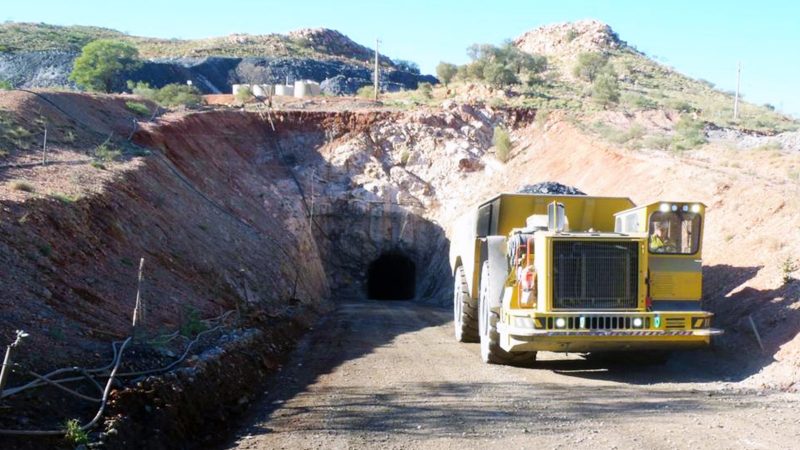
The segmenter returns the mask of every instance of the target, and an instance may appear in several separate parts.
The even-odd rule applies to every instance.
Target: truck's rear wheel
[[[491,310],[488,295],[489,266],[488,261],[483,264],[481,275],[479,306],[479,327],[481,358],[484,363],[513,365],[520,366],[533,364],[536,358],[536,352],[507,352],[500,347],[499,340],[500,336],[497,330],[497,324],[499,321],[499,314]]]
[[[454,296],[453,300],[454,308],[454,317],[455,337],[458,342],[479,342],[478,327],[478,308],[477,301],[472,298],[468,290],[463,266],[459,266],[456,270],[454,277]]]

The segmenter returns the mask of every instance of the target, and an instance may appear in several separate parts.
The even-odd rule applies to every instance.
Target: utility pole
[[[737,81],[735,97],[734,103],[733,120],[736,121],[738,120],[738,109],[740,93],[740,89],[741,67],[741,60],[737,67]]]
[[[376,39],[375,55],[374,72],[374,99],[377,103],[378,100],[379,88],[379,46],[380,40]]]

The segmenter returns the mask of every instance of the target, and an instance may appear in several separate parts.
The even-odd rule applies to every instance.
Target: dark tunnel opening
[[[367,294],[369,299],[386,300],[408,300],[415,298],[416,284],[416,270],[415,263],[407,257],[398,253],[384,253],[369,265],[367,281]]]

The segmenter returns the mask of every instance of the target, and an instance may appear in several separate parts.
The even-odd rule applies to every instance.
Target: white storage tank
[[[320,95],[321,91],[319,83],[311,80],[304,80],[302,81],[296,81],[294,87],[294,93],[295,97],[299,98],[315,96]]]
[[[293,96],[294,94],[294,86],[292,85],[286,85],[278,84],[276,85],[275,86],[275,95],[278,96]]]
[[[309,90],[308,85],[305,81],[295,81],[294,86],[294,97],[299,98],[307,97],[311,95]]]
[[[248,87],[250,85],[240,84],[233,84],[232,87],[232,93],[234,96],[237,95],[240,90],[244,87]]]
[[[261,84],[263,85],[253,84],[252,87],[252,92],[255,97],[260,98],[265,98],[272,94],[272,85]]]

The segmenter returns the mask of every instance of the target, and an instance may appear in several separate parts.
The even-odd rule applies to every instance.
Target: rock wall
[[[220,57],[199,58],[164,58],[145,61],[137,70],[120,73],[114,83],[114,90],[121,92],[127,90],[126,82],[130,80],[146,82],[157,88],[172,83],[184,84],[189,81],[204,93],[230,93],[233,84],[273,84],[308,79],[320,82],[327,80],[325,92],[334,95],[352,95],[359,88],[372,83],[372,68],[367,64],[356,64],[335,59],[323,60],[304,58],[272,57],[248,57],[242,58]],[[78,52],[35,52],[0,53],[0,78],[11,82],[14,87],[34,88],[49,87],[76,87],[68,78]],[[382,68],[382,89],[389,91],[416,89],[418,82],[438,83],[437,79],[428,75],[418,75],[390,67]]]

